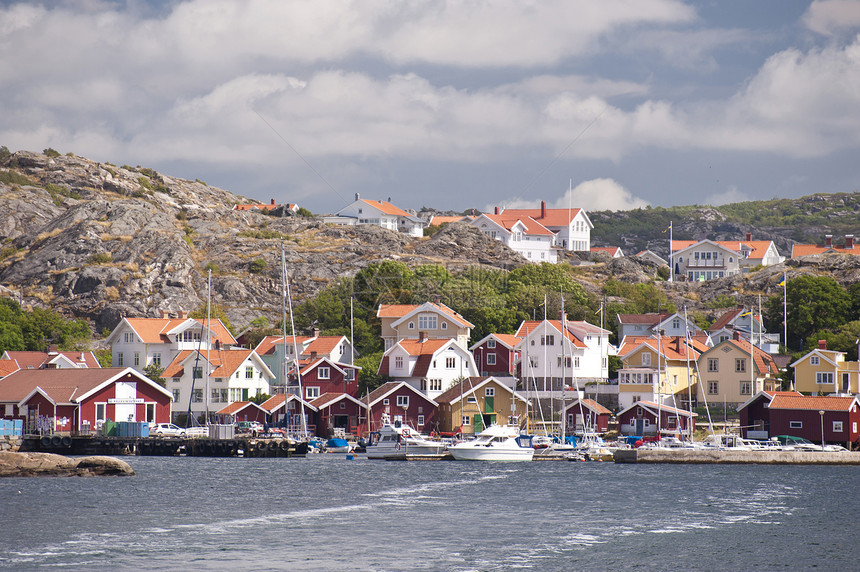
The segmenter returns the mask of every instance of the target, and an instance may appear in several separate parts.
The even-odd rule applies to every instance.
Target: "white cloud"
[[[623,210],[631,210],[648,206],[648,202],[635,196],[616,181],[609,179],[602,178],[582,182],[572,189],[566,189],[560,198],[554,201],[547,200],[547,207],[556,209],[577,208],[582,208],[588,211],[610,210],[614,211]],[[504,201],[499,205],[489,205],[485,207],[485,212],[491,212],[495,206],[506,208],[536,208],[540,206],[540,199],[528,200],[513,198]]]
[[[828,36],[860,27],[860,3],[855,0],[815,0],[808,8],[802,20],[809,29],[817,33]]]
[[[741,192],[736,186],[729,186],[722,192],[713,194],[705,198],[703,205],[717,206],[751,200],[750,196],[746,193]]]

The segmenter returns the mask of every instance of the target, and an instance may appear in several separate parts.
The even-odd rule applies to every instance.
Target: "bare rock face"
[[[61,476],[129,476],[135,474],[130,465],[124,461],[109,456],[94,456],[78,458],[72,458],[50,453],[22,452],[0,452],[0,477]]]

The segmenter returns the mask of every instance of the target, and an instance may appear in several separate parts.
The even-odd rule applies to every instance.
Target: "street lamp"
[[[821,423],[821,436],[822,450],[823,452],[825,447],[824,428],[824,417],[825,411],[823,410],[819,410],[819,412]]]

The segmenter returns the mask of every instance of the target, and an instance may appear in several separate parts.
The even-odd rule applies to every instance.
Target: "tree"
[[[272,397],[272,396],[266,393],[259,393],[261,394],[250,396],[248,400],[259,405],[263,403]]]
[[[798,348],[821,330],[831,330],[847,322],[851,314],[851,296],[836,280],[827,276],[818,276],[804,275],[789,280],[786,286],[787,298],[788,346]],[[766,316],[771,329],[783,326],[783,295],[777,295],[768,299],[766,306]]]
[[[157,383],[163,387],[166,387],[166,380],[160,376],[163,373],[164,369],[161,365],[152,363],[144,368],[144,373],[148,378]]]
[[[233,328],[229,320],[223,307],[216,303],[212,303],[211,308],[211,316],[208,310],[208,303],[204,302],[199,308],[189,313],[190,318],[202,320],[205,321],[209,317],[213,322],[216,320],[220,320],[223,324],[232,334]]]
[[[388,380],[386,376],[380,376],[377,372],[381,363],[382,357],[384,352],[380,351],[375,353],[363,356],[355,360],[355,365],[362,368],[358,373],[359,389],[358,387],[359,396],[363,396],[380,386]]]

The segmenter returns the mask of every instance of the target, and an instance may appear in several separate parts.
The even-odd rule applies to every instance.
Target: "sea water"
[[[860,468],[821,466],[622,465],[579,462],[394,462],[346,459],[346,455],[311,455],[304,459],[282,459],[125,457],[138,474],[132,477],[0,479],[0,567],[21,570],[47,567],[80,570],[133,569],[266,570],[655,570],[805,569],[850,570],[860,567],[858,520]]]

